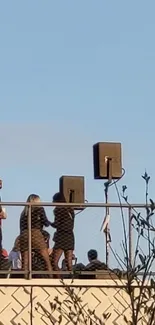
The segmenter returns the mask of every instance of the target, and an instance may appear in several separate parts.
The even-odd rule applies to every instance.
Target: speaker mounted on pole
[[[94,173],[94,179],[117,179],[121,178],[122,174],[122,164],[121,147],[121,143],[105,142],[98,142],[100,143],[96,143],[93,147],[93,153]]]
[[[59,180],[59,191],[63,194],[65,198],[67,203],[75,203],[84,204],[85,202],[85,189],[84,180],[84,176],[61,176]],[[78,208],[75,208],[75,210],[83,210],[83,208]]]

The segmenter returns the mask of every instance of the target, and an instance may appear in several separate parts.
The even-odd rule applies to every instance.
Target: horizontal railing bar
[[[104,274],[104,275],[117,274],[113,272],[109,273],[111,272],[105,272],[103,269],[103,272],[89,271],[51,271],[53,272],[45,271],[32,271],[32,274],[41,274],[45,275],[43,274],[47,275],[51,274],[62,275],[60,274],[65,275],[82,275],[80,274],[85,275],[97,275],[101,274],[99,275]]]
[[[82,274],[86,275],[93,274],[91,275],[105,274],[109,274],[111,273],[107,272],[102,271],[104,272],[87,271],[51,271],[53,272],[45,271],[32,271],[31,273],[35,275],[35,274],[38,275],[48,275],[52,274],[57,275],[75,275]],[[4,270],[0,270],[0,274],[26,274],[29,272],[23,271],[16,271]],[[113,271],[112,274],[115,274]]]
[[[61,271],[51,271],[53,272],[45,271],[32,271],[32,274],[65,274],[63,275],[68,274],[70,274],[77,275],[75,274],[79,275],[77,274],[88,275],[90,274],[95,275],[116,275],[118,274],[111,270],[110,270],[105,271],[107,270],[90,271],[63,271],[59,270]],[[155,274],[155,272],[150,272],[148,273],[147,274],[147,275],[151,275],[154,276]],[[145,273],[143,272],[140,272],[137,274],[141,276]],[[126,274],[128,274],[124,272],[126,271],[119,271],[121,272],[125,275]]]
[[[23,274],[27,274],[27,271],[15,271],[11,270],[13,271],[7,270],[0,270],[0,274],[20,274],[18,275]]]
[[[151,207],[151,205],[149,203],[148,205],[144,204],[137,204],[133,203],[129,204],[123,203],[122,204],[116,203],[107,203],[109,204],[103,203],[82,203],[84,204],[78,203],[62,203],[44,202],[0,202],[1,205],[4,206],[42,206],[49,207],[62,206],[79,208],[83,208],[98,207],[103,207],[120,208],[120,207],[127,208],[142,208]]]
[[[106,270],[92,271],[63,271],[59,270],[61,271],[51,271],[53,272],[45,271],[32,271],[32,274],[37,275],[48,275],[52,274],[57,275],[107,275],[112,276],[110,275],[115,275],[117,276],[118,274],[111,270],[107,271]],[[26,274],[29,272],[25,271],[18,271],[4,270],[0,270],[0,274]],[[155,272],[150,272],[146,274],[149,276],[151,276],[149,275],[155,276]],[[141,276],[145,273],[143,272],[139,272],[138,275]],[[125,277],[125,271],[122,271]],[[121,271],[120,272],[121,274]]]

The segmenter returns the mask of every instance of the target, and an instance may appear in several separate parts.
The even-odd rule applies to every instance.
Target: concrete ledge
[[[61,287],[65,286],[61,283],[63,282],[57,279],[34,279],[30,280],[20,279],[0,279],[0,286],[10,287],[11,286],[17,286],[15,287],[26,286],[31,287],[35,286],[40,287]],[[75,287],[117,287],[115,286],[124,287],[126,283],[126,281],[125,280],[101,279],[82,279],[84,280],[78,279],[73,280],[69,279],[64,279],[64,284],[69,285]]]

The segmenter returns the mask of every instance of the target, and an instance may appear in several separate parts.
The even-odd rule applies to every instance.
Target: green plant
[[[153,225],[152,217],[154,216],[155,205],[152,199],[148,202],[150,176],[146,172],[142,177],[145,182],[145,215],[138,211],[129,204],[128,197],[126,194],[127,186],[122,186],[122,197],[128,205],[132,212],[131,217],[132,228],[135,232],[135,248],[133,254],[133,261],[130,260],[129,252],[129,248],[127,238],[127,231],[125,225],[125,220],[122,205],[121,198],[117,186],[116,188],[118,195],[120,203],[122,219],[124,238],[122,243],[123,253],[123,259],[115,252],[115,256],[124,270],[126,274],[126,281],[125,292],[130,296],[131,319],[129,320],[124,316],[125,323],[133,325],[141,324],[154,325],[155,323],[155,287],[154,276],[152,270],[155,259],[155,241],[153,233],[155,229]],[[142,248],[142,240],[143,242],[143,246],[145,246],[145,252]]]

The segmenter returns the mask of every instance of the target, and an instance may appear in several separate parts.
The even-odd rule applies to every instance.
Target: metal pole
[[[28,269],[28,279],[31,280],[32,278],[32,244],[31,229],[31,205],[29,205],[28,210],[28,266],[29,264]]]
[[[112,159],[109,157],[106,158],[107,166],[107,175],[108,181],[104,184],[105,186],[105,199],[107,205],[108,203],[108,197],[109,185],[111,184],[112,180]],[[107,268],[109,265],[109,244],[111,241],[110,232],[109,223],[108,223],[105,230],[106,240],[106,262]],[[106,218],[109,217],[109,213],[110,209],[108,205],[106,207]]]
[[[132,258],[133,260],[132,251],[132,224],[131,222],[132,220],[131,207],[129,207],[128,212],[129,212],[128,216],[129,222],[129,260],[131,267],[132,265]]]
[[[106,264],[108,268],[109,262],[109,236],[110,230],[107,224],[105,231],[106,243]],[[108,202],[108,191],[109,185],[107,184],[105,188],[105,200],[107,205]],[[106,206],[106,218],[109,214],[109,208],[110,207]]]

